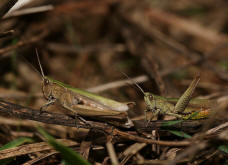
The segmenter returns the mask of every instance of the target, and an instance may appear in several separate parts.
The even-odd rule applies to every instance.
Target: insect
[[[200,79],[200,75],[197,75],[193,80],[187,89],[184,93],[179,99],[171,98],[166,98],[161,96],[155,95],[149,92],[145,92],[137,83],[133,82],[140,90],[144,95],[144,100],[146,105],[145,116],[145,120],[149,122],[151,121],[153,117],[160,115],[166,115],[173,116],[180,119],[196,119],[203,118],[207,117],[209,113],[208,109],[212,106],[212,102],[208,100],[198,99],[193,99],[191,100],[192,95]],[[148,117],[146,113],[151,112],[152,116]],[[126,74],[125,76],[129,78]],[[193,113],[196,112],[196,114]]]
[[[130,127],[134,125],[128,117],[127,112],[129,109],[128,103],[123,103],[107,98],[76,88],[71,87],[71,86],[58,81],[44,75],[44,74],[38,54],[36,49],[37,57],[42,77],[42,89],[44,97],[47,99],[47,103],[41,107],[41,112],[45,108],[55,103],[59,104],[64,108],[73,112],[74,114],[82,116],[93,117],[99,118],[108,119],[108,122],[113,123],[120,123],[114,121],[118,120],[124,123],[120,126]]]

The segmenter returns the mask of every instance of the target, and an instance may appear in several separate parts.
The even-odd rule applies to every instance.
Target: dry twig
[[[36,143],[24,145],[18,147],[7,149],[0,151],[0,160],[3,159],[27,154],[37,152],[49,150],[50,150],[54,149],[46,142],[39,142],[41,143]],[[57,139],[57,141],[62,143],[67,146],[75,146],[79,145],[78,143],[70,140],[64,139]]]
[[[116,128],[113,128],[113,126],[108,125],[105,123],[90,121],[89,120],[90,125],[86,125],[84,122],[80,121],[76,123],[74,118],[61,114],[59,114],[47,112],[40,113],[40,111],[39,110],[35,110],[15,104],[7,102],[0,100],[0,114],[18,118],[25,119],[33,120],[46,123],[49,124],[55,124],[73,127],[82,128],[91,128],[95,130],[100,130],[104,133],[111,134],[118,139],[123,139],[141,142],[142,143],[155,144],[167,146],[187,146],[191,144],[191,142],[189,141],[168,141],[154,140],[141,137],[130,133],[131,132],[122,131]]]

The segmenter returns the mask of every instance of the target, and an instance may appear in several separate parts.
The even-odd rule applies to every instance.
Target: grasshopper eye
[[[51,94],[48,96],[48,99],[49,101],[57,99]]]
[[[152,100],[153,99],[153,95],[149,95],[149,99]]]
[[[50,100],[52,100],[56,98],[51,94],[49,97]]]
[[[49,80],[48,79],[44,79],[44,84],[47,85],[49,84]]]

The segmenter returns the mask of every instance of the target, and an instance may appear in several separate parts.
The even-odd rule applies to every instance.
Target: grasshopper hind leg
[[[79,128],[78,125],[77,121],[79,120],[80,121],[84,124],[90,126],[91,127],[93,126],[89,123],[91,122],[89,122],[81,116],[76,113],[74,113],[75,124],[77,128]]]
[[[183,116],[175,113],[167,112],[166,115],[173,116],[179,119],[182,119],[183,117]]]

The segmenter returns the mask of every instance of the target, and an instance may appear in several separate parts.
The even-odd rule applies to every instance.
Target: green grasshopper
[[[120,120],[124,123],[119,126],[129,127],[133,126],[133,124],[128,117],[127,113],[126,113],[129,109],[128,103],[123,103],[94,94],[80,89],[71,87],[71,86],[58,81],[44,75],[44,73],[40,61],[39,57],[36,51],[39,65],[41,71],[42,79],[42,89],[44,97],[49,101],[41,107],[41,110],[55,103],[59,104],[64,108],[71,111],[76,115],[84,116],[89,117],[95,117],[96,119],[103,118],[107,119],[111,123],[118,124]]]
[[[192,95],[200,79],[200,77],[198,74],[193,80],[187,89],[182,96],[178,99],[171,98],[167,98],[160,96],[155,95],[149,92],[145,92],[137,83],[133,82],[141,91],[144,95],[144,100],[146,105],[145,116],[146,121],[150,122],[151,121],[153,117],[160,115],[166,115],[173,116],[180,119],[196,119],[203,118],[207,117],[208,113],[207,109],[211,107],[209,100],[195,99],[191,100]],[[199,114],[193,115],[193,112],[199,109],[200,107],[200,111],[196,112]],[[149,112],[153,113],[151,114],[153,115],[149,117],[149,120],[147,114]],[[190,106],[187,108],[188,104]]]

